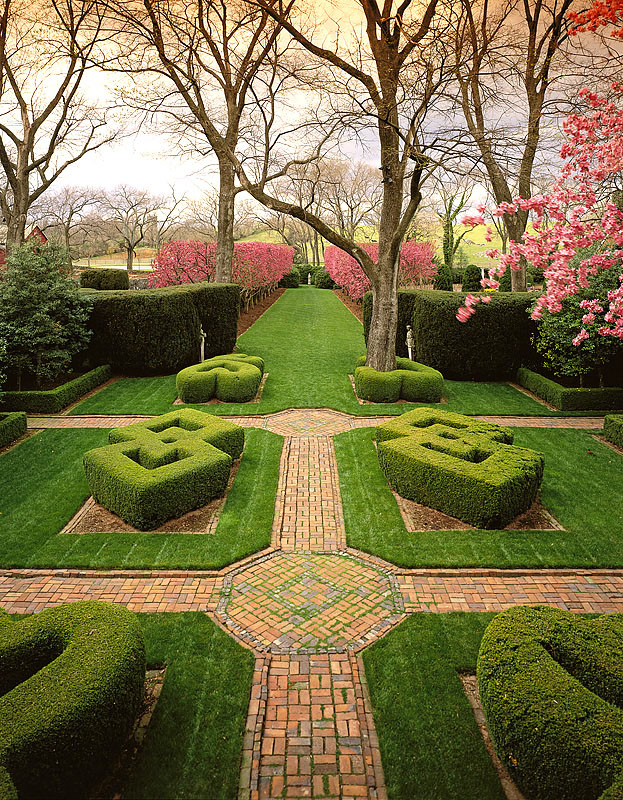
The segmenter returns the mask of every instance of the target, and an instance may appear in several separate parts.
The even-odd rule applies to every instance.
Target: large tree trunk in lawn
[[[515,215],[504,215],[504,221],[510,240],[520,242],[527,225],[527,214],[524,212],[519,212]],[[527,291],[527,285],[526,262],[523,257],[520,262],[521,266],[521,270],[511,270],[511,291],[516,292],[523,292]]]
[[[134,250],[132,246],[128,246],[127,251],[127,271],[130,272],[132,271],[133,267]]]
[[[215,281],[221,283],[230,283],[232,279],[232,264],[234,249],[234,217],[235,197],[234,178],[235,174],[233,165],[228,161],[224,159],[219,163],[219,174],[220,178],[218,216],[217,245],[215,256]]]
[[[373,308],[367,343],[367,365],[381,372],[387,372],[396,369],[395,347],[398,312],[397,287],[398,283],[398,263],[391,264],[381,262],[389,262],[392,257],[379,255],[378,271],[375,277],[371,279],[373,298]]]

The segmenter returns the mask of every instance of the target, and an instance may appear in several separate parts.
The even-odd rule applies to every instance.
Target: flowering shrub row
[[[357,261],[344,251],[335,246],[328,246],[325,251],[325,269],[338,286],[344,289],[350,297],[359,301],[370,287],[370,281]],[[437,273],[437,265],[433,262],[434,250],[430,243],[410,241],[402,244],[399,274],[399,283],[400,287],[420,285],[430,282]],[[361,246],[374,260],[378,259],[378,244],[366,244]]]
[[[240,285],[242,302],[247,310],[250,306],[274,289],[281,278],[291,271],[293,262],[293,248],[288,246],[259,242],[235,243],[232,267],[232,282]],[[149,279],[149,286],[158,287],[214,280],[216,244],[196,241],[178,241],[168,243],[158,252],[153,261],[153,271]]]

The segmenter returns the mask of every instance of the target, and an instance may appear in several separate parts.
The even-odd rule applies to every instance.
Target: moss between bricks
[[[612,800],[623,797],[623,646],[623,614],[605,615],[590,621],[558,608],[517,606],[500,614],[489,624],[481,642],[477,671],[480,694],[488,725],[498,755],[522,791],[532,800]]]
[[[562,411],[602,411],[623,409],[623,387],[587,388],[568,388],[527,368],[523,367],[518,370],[516,379],[518,384],[532,392],[553,406]]]
[[[356,392],[360,399],[374,402],[387,403],[393,403],[400,399],[410,402],[423,402],[438,403],[443,398],[443,377],[441,373],[432,368],[406,358],[396,358],[397,369],[386,373],[380,372],[370,367],[365,366],[365,357],[361,357],[357,362],[354,375]]]
[[[57,413],[111,377],[111,367],[107,365],[102,365],[74,379],[51,390],[8,391],[3,393],[0,403],[0,410],[14,411],[19,410],[31,413]]]
[[[244,444],[244,429],[226,420],[191,409],[182,410],[110,431],[109,445],[87,451],[83,459],[87,481],[95,500],[138,530],[152,530],[167,521],[204,505],[225,492],[233,460],[241,455]]]
[[[14,623],[6,612],[0,611],[0,798],[27,797],[63,798],[89,796],[85,789],[102,776],[125,742],[139,709],[144,690],[145,650],[143,635],[134,614],[116,604],[88,601],[55,607]]]
[[[402,496],[444,512],[479,528],[502,528],[533,504],[543,476],[544,460],[542,454],[512,445],[513,434],[510,429],[479,421],[451,412],[422,408],[410,412],[376,427],[379,464],[393,490]]]
[[[223,402],[247,402],[253,399],[258,392],[264,371],[264,361],[260,357],[243,354],[231,354],[210,359],[183,369],[176,376],[176,386],[178,395],[184,403],[204,403],[215,397]]]
[[[26,431],[27,425],[26,413],[20,411],[4,414],[0,413],[0,448],[4,447],[18,438]]]

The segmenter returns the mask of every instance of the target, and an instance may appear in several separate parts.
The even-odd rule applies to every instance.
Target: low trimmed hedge
[[[481,643],[477,670],[480,696],[496,751],[522,792],[532,800],[613,800],[623,795],[623,615],[605,615],[591,621],[559,608],[517,606],[501,613],[487,627]]]
[[[110,365],[104,364],[68,382],[50,390],[7,391],[3,393],[0,403],[0,410],[19,410],[31,413],[57,413],[110,378],[112,373]]]
[[[235,346],[240,303],[240,288],[233,284],[216,284],[204,282],[134,292],[112,291],[90,292],[94,303],[89,322],[93,335],[87,354],[94,363],[109,363],[118,371],[130,374],[170,374],[198,361],[200,357],[200,327],[205,332],[204,354],[207,358],[230,352]]]
[[[623,387],[581,388],[565,387],[555,381],[527,368],[523,367],[517,371],[516,380],[518,384],[532,392],[545,401],[562,411],[602,411],[623,409]]]
[[[11,412],[6,414],[0,413],[0,448],[4,447],[19,438],[26,431],[27,425],[26,413],[21,411],[16,412]]]
[[[424,408],[415,410],[380,425],[376,429],[379,463],[390,485],[399,495],[439,510],[480,528],[502,528],[533,504],[542,479],[544,464],[543,456],[537,452],[512,445],[512,432],[507,428],[485,423],[451,412]]]
[[[396,356],[405,358],[408,357],[408,350],[406,345],[407,325],[412,325],[413,311],[417,290],[398,290],[398,318],[396,338]],[[373,304],[373,296],[371,290],[364,295],[362,308],[363,316],[364,338],[367,343],[372,314]]]
[[[604,437],[618,447],[623,449],[623,415],[607,415],[604,419],[604,428],[603,426]]]
[[[253,399],[258,392],[264,371],[264,361],[260,357],[248,356],[244,354],[232,354],[226,356],[216,357],[186,368],[178,373],[176,380],[176,387],[179,398],[185,403],[205,403],[215,397],[223,402],[247,402]]]
[[[407,358],[397,358],[397,369],[386,373],[379,372],[371,367],[365,366],[365,356],[358,360],[354,375],[356,392],[359,399],[383,403],[393,403],[400,399],[412,402],[422,402],[439,403],[443,395],[443,377],[440,372],[417,362],[412,361]]]
[[[233,459],[241,454],[244,444],[244,429],[226,420],[191,409],[182,410],[110,431],[109,438],[110,444],[84,453],[83,461],[87,482],[96,501],[139,530],[151,530],[190,511],[203,506],[226,491]]]
[[[299,273],[296,269],[292,269],[289,273],[285,274],[279,281],[278,286],[281,288],[298,288],[300,284],[300,277]]]
[[[134,615],[121,605],[88,601],[52,608],[14,622],[6,612],[0,611],[0,780],[0,797],[45,798],[85,797],[93,783],[104,776],[129,735],[143,699],[145,672],[145,649],[142,632]]]
[[[81,288],[87,288],[99,290],[129,290],[129,274],[127,270],[119,269],[90,268],[83,271],[80,276],[79,282]]]

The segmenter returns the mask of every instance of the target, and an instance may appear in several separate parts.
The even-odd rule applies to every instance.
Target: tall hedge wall
[[[396,339],[396,355],[399,357],[408,357],[408,353],[406,343],[407,324],[412,324],[413,309],[415,298],[418,293],[418,290],[400,290],[398,293],[398,321]],[[363,314],[364,336],[367,344],[368,334],[371,320],[373,303],[372,298],[372,292],[366,292],[363,301]]]
[[[94,303],[89,322],[93,335],[89,349],[89,357],[94,364],[109,363],[117,371],[132,374],[166,374],[174,372],[200,360],[200,325],[206,334],[205,345],[205,358],[231,352],[236,342],[240,295],[238,285],[199,283],[136,292],[116,291],[91,291]]]
[[[479,304],[474,315],[465,323],[458,322],[455,315],[467,296],[463,293],[421,290],[416,292],[413,304],[413,330],[415,338],[417,360],[441,371],[446,379],[459,380],[495,380],[514,379],[518,367],[533,360],[531,337],[535,330],[535,325],[526,311],[534,299],[533,293],[494,293],[489,304]]]

